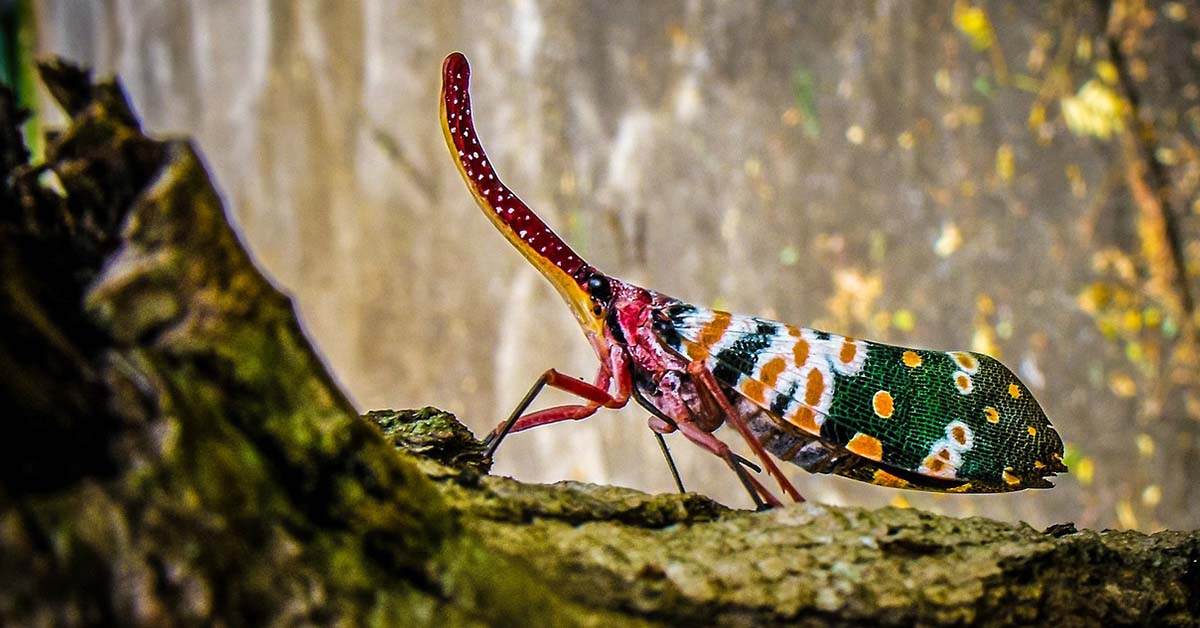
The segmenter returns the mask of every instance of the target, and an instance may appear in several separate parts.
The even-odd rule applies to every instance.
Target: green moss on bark
[[[435,479],[448,504],[462,515],[466,526],[495,551],[525,561],[558,586],[559,592],[578,603],[620,609],[633,615],[667,622],[719,625],[1054,625],[1075,626],[1129,624],[1195,626],[1200,608],[1200,533],[1079,532],[1068,526],[1045,531],[981,518],[957,519],[908,509],[884,508],[876,511],[806,504],[760,513],[729,510],[697,495],[647,495],[634,490],[569,482],[538,486],[474,473],[482,458],[446,466],[447,453],[473,450],[469,442],[451,438],[442,452],[423,435],[418,439],[423,473]],[[453,417],[426,409],[415,412],[372,412],[367,418],[390,428],[390,434],[454,434]],[[398,435],[396,445],[408,449],[409,441]]]

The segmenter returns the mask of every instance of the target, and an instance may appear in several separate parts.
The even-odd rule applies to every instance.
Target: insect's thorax
[[[683,371],[688,363],[663,343],[654,333],[654,323],[657,317],[663,317],[663,310],[672,305],[679,303],[677,299],[614,279],[611,280],[613,297],[608,318],[608,333],[612,342],[625,348],[635,371],[659,372],[673,370]]]
[[[714,431],[725,421],[720,412],[706,406],[691,375],[687,371],[689,361],[664,341],[664,334],[671,334],[670,321],[666,311],[681,304],[678,299],[616,280],[612,280],[613,292],[608,328],[611,341],[625,350],[628,356],[634,385],[640,399],[674,421],[690,421],[705,431]]]

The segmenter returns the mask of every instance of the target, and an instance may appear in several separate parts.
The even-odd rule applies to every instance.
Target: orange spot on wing
[[[1030,436],[1036,436],[1037,432],[1036,428],[1032,426],[1028,426],[1027,430]]]
[[[881,460],[882,456],[882,443],[876,438],[862,433],[858,433],[847,443],[846,448],[850,451],[865,458],[877,461]]]
[[[802,368],[807,361],[810,349],[809,344],[806,340],[801,338],[796,341],[793,349],[794,363],[797,368]]]
[[[819,369],[814,368],[809,371],[806,384],[805,403],[809,406],[817,407],[820,402],[825,389],[824,376]]]
[[[921,366],[922,360],[919,354],[911,350],[903,352],[902,358],[905,365],[911,368],[915,368]]]
[[[760,378],[764,385],[769,388],[774,388],[777,382],[778,377],[786,367],[786,362],[783,357],[776,356],[763,365],[760,370]]]
[[[924,461],[923,465],[928,471],[934,474],[941,473],[950,466],[946,461],[939,457],[935,456],[929,456]]]
[[[989,406],[984,408],[985,417],[989,422],[994,423],[999,423],[999,415],[998,411],[993,407]]]
[[[858,349],[853,338],[848,337],[844,339],[841,349],[839,357],[842,362],[847,364],[851,363],[854,359]]]
[[[953,354],[954,359],[959,366],[965,370],[971,371],[977,368],[978,363],[974,356],[964,352],[957,352]]]
[[[971,384],[970,378],[965,374],[959,374],[956,378],[956,384],[960,390],[966,390]]]
[[[961,426],[955,426],[950,430],[950,434],[953,439],[954,440],[961,445],[965,445],[967,441],[966,430]]]
[[[785,417],[789,422],[814,435],[820,435],[820,427],[816,420],[818,411],[825,388],[824,375],[819,369],[813,368],[809,370],[805,384],[805,390],[803,402],[793,413]]]
[[[944,448],[937,452],[937,457],[949,461],[951,458],[951,453],[948,449]]]
[[[1009,469],[1003,470],[1003,478],[1006,483],[1013,486],[1017,485],[1021,483],[1021,479],[1017,476],[1015,474],[1011,473]]]
[[[1017,399],[1021,397],[1021,392],[1018,386],[1014,383],[1010,383],[1008,387],[1008,393],[1013,399]]]
[[[761,404],[765,404],[765,386],[762,382],[752,379],[746,379],[740,386],[741,393],[752,401]]]
[[[876,414],[882,418],[890,418],[894,410],[894,401],[892,396],[888,391],[880,390],[873,395],[873,407]]]
[[[875,471],[872,479],[872,483],[881,486],[896,488],[909,488],[913,485],[907,481],[881,469]]]
[[[698,342],[707,354],[708,350],[721,339],[731,322],[731,314],[719,311],[714,313],[714,318],[702,327],[699,334]]]
[[[800,329],[794,326],[790,325],[785,325],[784,327],[788,335],[794,337],[800,337],[801,333]]]
[[[1039,461],[1035,461],[1033,466],[1037,469],[1042,469],[1046,466],[1043,462]]]
[[[815,419],[816,415],[814,410],[805,406],[800,406],[796,412],[786,417],[789,422],[807,432],[816,435],[820,435],[820,426],[817,425]]]

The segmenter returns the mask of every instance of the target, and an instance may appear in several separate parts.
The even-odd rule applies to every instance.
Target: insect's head
[[[613,327],[615,298],[614,290],[618,288],[620,282],[589,266],[579,276],[579,284],[582,289],[583,295],[573,298],[568,297],[568,301],[586,333],[595,333],[598,339],[603,337],[606,326]]]

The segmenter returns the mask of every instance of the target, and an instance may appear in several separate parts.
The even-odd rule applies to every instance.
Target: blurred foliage
[[[36,91],[33,68],[33,56],[36,45],[35,39],[36,31],[32,0],[0,0],[0,83],[12,89],[16,93],[18,106],[36,114]],[[23,127],[28,146],[35,161],[40,161],[42,153],[42,140],[37,115],[32,114]]]
[[[784,122],[790,126],[800,124],[806,136],[811,139],[819,139],[821,130],[816,108],[816,89],[814,77],[810,71],[799,67],[793,74],[793,89],[795,93],[796,107],[785,111],[783,118]]]
[[[1106,140],[1124,130],[1124,120],[1128,113],[1127,104],[1112,88],[1100,81],[1092,79],[1082,85],[1077,94],[1062,98],[1060,104],[1067,127],[1074,133],[1081,136],[1090,135]]]

